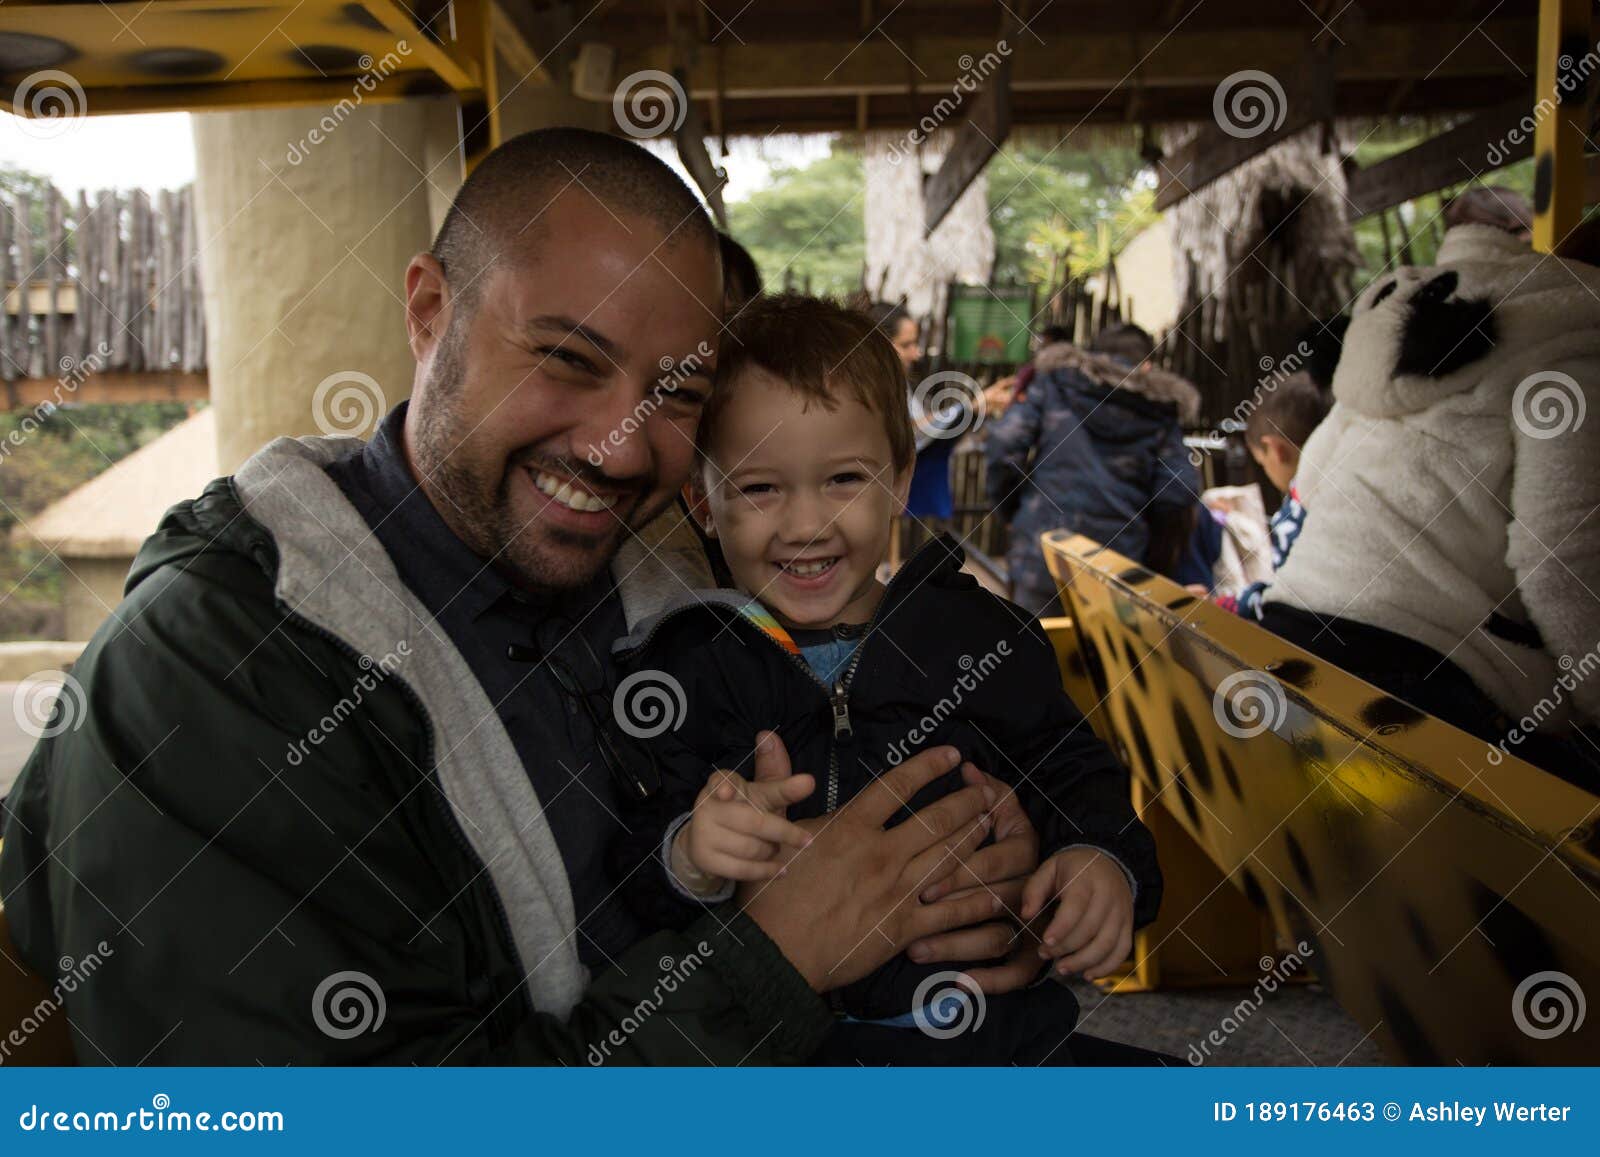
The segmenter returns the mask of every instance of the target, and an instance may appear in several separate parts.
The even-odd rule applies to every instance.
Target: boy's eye
[[[776,490],[772,483],[748,483],[740,488],[740,494],[753,497],[772,493]]]
[[[855,471],[839,472],[832,476],[830,480],[833,484],[846,485],[861,482],[865,480],[865,476],[861,472]]]

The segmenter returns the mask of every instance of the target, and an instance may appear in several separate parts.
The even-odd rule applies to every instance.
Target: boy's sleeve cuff
[[[714,904],[724,902],[733,897],[736,886],[733,880],[727,880],[716,892],[708,894],[697,893],[689,889],[678,879],[671,866],[671,849],[675,838],[681,828],[692,816],[692,812],[686,812],[669,824],[660,847],[660,861],[670,886],[679,897],[698,904]]]
[[[1139,884],[1133,873],[1122,860],[1113,852],[1104,846],[1091,843],[1079,843],[1068,845],[1060,850],[1067,851],[1076,848],[1086,848],[1096,851],[1110,859],[1124,874],[1127,879],[1133,899],[1136,901],[1139,893]]]
[[[738,1002],[747,1010],[751,1023],[780,1063],[801,1063],[810,1058],[837,1023],[826,1002],[809,985],[762,929],[740,910],[726,921],[711,913],[698,919],[684,934],[692,940],[706,943],[714,948],[706,960]]]

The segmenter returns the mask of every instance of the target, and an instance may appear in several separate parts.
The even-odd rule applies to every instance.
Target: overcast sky
[[[195,163],[188,113],[160,113],[142,115],[81,117],[59,122],[32,122],[10,115],[0,115],[0,161],[49,176],[65,196],[74,197],[80,188],[176,188],[194,179]],[[755,140],[731,142],[731,156],[723,161],[729,172],[728,200],[739,200],[768,183],[771,160],[800,164],[828,153],[826,136],[774,138],[764,144]],[[682,172],[671,149],[658,149],[658,153]]]

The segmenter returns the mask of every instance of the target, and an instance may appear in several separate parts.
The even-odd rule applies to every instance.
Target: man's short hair
[[[1104,328],[1098,333],[1090,347],[1092,352],[1104,354],[1131,366],[1136,366],[1150,358],[1154,351],[1154,341],[1150,334],[1138,325],[1130,323],[1118,323]]]
[[[1270,391],[1265,391],[1259,403],[1247,418],[1244,437],[1249,447],[1261,447],[1264,436],[1273,435],[1286,439],[1298,449],[1302,447],[1331,408],[1331,400],[1328,394],[1317,386],[1308,373],[1302,372],[1289,376]]]
[[[453,294],[462,306],[470,307],[489,267],[516,246],[538,241],[542,233],[540,214],[564,190],[594,196],[619,217],[640,217],[659,227],[672,241],[697,240],[718,252],[717,233],[699,199],[667,165],[637,144],[608,134],[575,128],[555,128],[532,131],[510,138],[488,154],[461,185],[435,239],[430,253],[442,266]]]
[[[753,298],[729,323],[720,347],[715,386],[701,417],[698,441],[703,452],[713,441],[719,420],[740,381],[751,369],[761,369],[782,381],[806,399],[833,409],[842,389],[883,421],[896,471],[908,470],[915,460],[915,433],[910,416],[903,365],[894,349],[869,316],[827,299],[792,293]]]

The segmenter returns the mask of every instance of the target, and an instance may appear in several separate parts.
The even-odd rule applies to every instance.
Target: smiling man
[[[621,800],[653,790],[613,706],[609,643],[672,596],[709,580],[697,539],[671,506],[693,463],[693,434],[707,394],[723,299],[716,235],[689,189],[644,150],[604,135],[552,129],[514,139],[489,156],[464,185],[433,247],[406,270],[407,331],[417,366],[412,399],[387,417],[369,444],[330,438],[281,439],[168,515],[134,562],[124,601],[73,670],[84,702],[65,701],[8,798],[0,889],[17,955],[46,978],[67,958],[102,961],[66,1001],[78,1060],[116,1063],[779,1062],[805,1059],[833,1026],[820,993],[851,982],[917,940],[929,959],[993,958],[1010,935],[993,917],[1035,864],[1036,840],[1017,807],[980,779],[922,811],[923,823],[882,827],[901,801],[959,762],[948,747],[910,759],[844,808],[788,872],[729,919],[709,915],[684,932],[642,936],[603,866]],[[767,742],[755,772],[766,780],[790,775],[786,752]],[[995,990],[1029,980],[1038,963],[992,969],[983,979]],[[934,879],[952,894],[929,904],[915,901]],[[974,852],[992,826],[1003,839]]]

